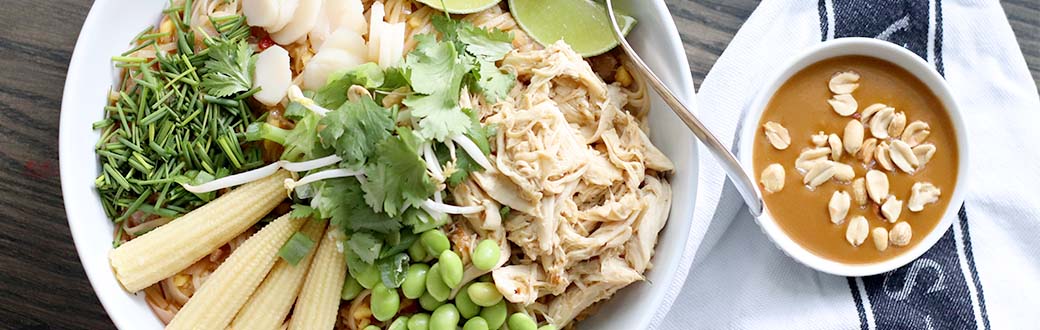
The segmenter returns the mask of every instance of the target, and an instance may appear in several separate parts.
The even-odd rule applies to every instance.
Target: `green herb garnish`
[[[250,93],[253,48],[244,40],[250,32],[244,17],[235,15],[211,18],[219,34],[205,38],[205,47],[198,47],[194,42],[197,31],[192,31],[187,15],[181,7],[163,11],[174,23],[173,31],[160,32],[154,27],[142,31],[131,50],[111,59],[117,67],[124,68],[121,84],[111,104],[105,107],[105,119],[92,125],[102,133],[96,149],[103,170],[95,181],[106,213],[114,222],[122,222],[137,212],[165,217],[176,217],[195,208],[212,199],[214,194],[193,194],[183,189],[179,183],[200,183],[263,165],[259,148],[245,141],[246,127],[256,119],[241,97]],[[157,42],[164,37],[173,37],[178,47],[171,51],[161,51]],[[134,53],[144,49],[155,49],[156,57],[140,57]]]
[[[279,256],[290,264],[295,266],[307,255],[314,246],[315,242],[304,234],[300,232],[295,232],[290,238],[280,249],[278,253]]]

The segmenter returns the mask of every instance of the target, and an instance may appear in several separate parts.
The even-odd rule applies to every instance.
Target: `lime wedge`
[[[468,14],[478,12],[489,8],[501,2],[501,0],[417,0],[420,2],[428,6],[453,14]]]
[[[510,11],[520,26],[525,31],[536,41],[544,46],[562,39],[578,53],[585,57],[597,55],[607,52],[617,46],[618,42],[614,37],[605,6],[597,2],[589,0],[509,0]],[[618,14],[618,23],[626,35],[637,22],[633,17]]]

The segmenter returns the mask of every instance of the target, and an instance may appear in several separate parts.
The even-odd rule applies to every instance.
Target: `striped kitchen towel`
[[[698,202],[694,221],[712,222],[706,232],[692,233],[687,253],[696,256],[684,286],[673,288],[671,312],[664,308],[655,319],[655,328],[665,329],[1040,329],[1040,146],[1040,98],[1002,8],[996,0],[777,0],[763,2],[745,23],[705,79],[699,93],[700,117],[724,142],[732,144],[742,112],[746,111],[757,91],[789,59],[821,41],[845,37],[873,37],[901,45],[930,62],[946,78],[964,113],[972,152],[967,197],[951,227],[932,249],[903,268],[878,276],[848,278],[816,272],[790,259],[777,249],[758,228],[713,157],[702,157]]]

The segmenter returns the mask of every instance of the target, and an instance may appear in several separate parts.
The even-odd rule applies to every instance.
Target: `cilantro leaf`
[[[495,102],[504,98],[514,86],[516,82],[516,76],[510,72],[503,72],[491,62],[483,61],[479,61],[478,70],[474,70],[471,76],[471,88],[481,93],[487,102]]]
[[[466,115],[461,112],[461,108],[456,103],[449,106],[444,105],[448,101],[440,97],[444,94],[439,95],[423,96],[412,95],[404,100],[404,104],[413,110],[411,114],[422,119],[419,122],[419,132],[421,136],[427,139],[434,139],[440,141],[444,141],[453,136],[464,133],[467,126],[466,121]]]
[[[390,233],[402,229],[401,219],[391,217],[384,213],[377,213],[365,203],[364,191],[356,178],[336,178],[322,181],[322,185],[319,196],[318,209],[323,218],[330,218],[330,225],[341,227],[346,232],[369,231],[375,233]]]
[[[494,135],[493,128],[482,126],[479,120],[477,113],[469,109],[462,109],[469,117],[470,123],[465,135],[471,139],[481,150],[487,156],[490,152],[490,148],[489,137]],[[461,183],[468,177],[471,172],[480,171],[485,170],[465,152],[456,153],[456,162],[454,165],[454,170],[447,179],[447,183],[453,187]],[[435,150],[438,159],[445,163],[450,160],[450,156],[446,147],[438,144]],[[405,220],[405,224],[410,224],[409,219],[406,215]]]
[[[312,217],[317,219],[321,217],[314,217],[317,210],[316,210],[310,206],[306,205],[298,204],[294,204],[290,206],[292,210],[290,214],[290,218],[294,219],[303,218],[310,218]]]
[[[458,41],[458,35],[459,25],[464,23],[459,20],[455,20],[443,15],[434,15],[431,20],[431,22],[435,29],[442,35],[442,39],[453,43]]]
[[[384,248],[380,255],[380,258],[388,257],[405,251],[410,247],[419,239],[419,235],[410,230],[403,230],[401,231],[396,231],[388,234],[384,241]],[[417,209],[410,209],[404,213],[410,212]]]
[[[252,85],[252,69],[254,65],[253,50],[247,42],[241,41],[236,43],[228,42],[218,42],[210,45],[208,54],[209,58],[204,65],[206,71],[203,76],[200,85],[207,94],[218,97],[225,97],[249,90]]]
[[[502,59],[506,53],[512,50],[512,43],[513,37],[510,33],[495,29],[490,30],[478,27],[469,22],[458,20],[454,20],[444,16],[433,16],[432,23],[436,30],[442,34],[442,40],[455,44],[458,49],[463,49],[467,52],[485,61],[496,61]]]
[[[376,145],[391,136],[391,131],[395,125],[395,113],[378,105],[369,97],[364,97],[357,102],[345,102],[339,109],[329,112],[319,123],[325,127],[319,132],[323,146],[334,148],[337,155],[343,158],[344,164],[350,168],[359,168],[365,164],[375,150]]]
[[[318,137],[318,126],[321,119],[318,115],[312,112],[309,112],[297,121],[294,128],[286,135],[284,145],[285,149],[282,154],[281,159],[293,161],[300,161],[320,158],[331,154],[331,151],[321,144]]]
[[[320,119],[315,113],[309,111],[300,114],[293,129],[288,130],[266,123],[260,122],[249,125],[246,132],[246,141],[268,140],[282,145],[284,149],[280,159],[295,161],[314,159],[329,155],[331,151],[326,148],[319,142],[317,129]],[[291,103],[289,108],[294,107]]]
[[[347,101],[347,90],[354,85],[359,85],[367,89],[371,89],[383,85],[384,79],[384,73],[382,69],[374,63],[366,63],[344,71],[332,73],[329,79],[329,83],[316,92],[313,99],[317,104],[330,109],[334,109],[339,107]]]
[[[466,45],[465,49],[468,53],[472,54],[485,61],[497,61],[503,58],[507,53],[513,49],[512,44],[513,38],[511,34],[497,29],[489,30],[477,27],[470,23],[466,22],[461,22],[458,32],[458,40]]]
[[[383,241],[371,234],[366,232],[360,232],[352,234],[347,241],[347,245],[354,254],[363,261],[368,264],[373,264],[377,259],[381,250]]]
[[[418,36],[419,44],[416,49],[408,55],[405,62],[412,88],[417,93],[406,98],[403,103],[412,109],[412,115],[420,119],[419,124],[420,132],[423,137],[442,141],[465,131],[466,124],[465,117],[458,105],[458,101],[463,78],[472,67],[470,63],[460,60],[454,44],[446,42],[438,42],[430,35]]]
[[[348,244],[344,252],[348,267],[348,271],[350,275],[356,279],[362,278],[366,272],[368,272],[371,267],[375,267],[371,263],[367,263],[360,258],[355,251],[353,251]]]
[[[458,95],[459,84],[455,82],[460,80],[462,75],[469,69],[457,61],[458,51],[452,43],[439,42],[431,35],[420,35],[416,37],[418,41],[417,48],[406,56],[405,65],[409,70],[410,82],[414,91],[424,94],[451,93]]]
[[[400,253],[379,259],[376,264],[380,272],[380,277],[383,284],[389,288],[398,288],[404,282],[408,267],[410,258],[406,253]]]
[[[405,68],[399,67],[390,67],[390,68],[385,69],[383,83],[376,89],[384,91],[391,91],[401,87],[409,86],[408,76],[409,74]]]
[[[450,217],[444,216],[437,218],[430,215],[422,209],[408,209],[402,216],[404,225],[412,227],[412,233],[417,234],[448,224],[450,221]]]
[[[382,141],[376,145],[375,159],[366,165],[365,170],[367,180],[362,184],[367,204],[378,212],[384,212],[391,216],[395,216],[406,206],[417,207],[434,192],[436,188],[431,179],[427,176],[425,163],[418,153],[418,138],[410,129],[403,127],[398,127],[396,136]]]

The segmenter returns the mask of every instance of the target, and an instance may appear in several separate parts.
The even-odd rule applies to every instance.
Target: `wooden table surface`
[[[0,171],[0,189],[3,197],[0,201],[0,329],[109,329],[113,327],[94,294],[81,267],[67,226],[60,188],[58,165],[58,134],[61,97],[68,63],[80,28],[92,2],[84,0],[4,0],[0,10],[0,122],[0,160],[5,170]],[[712,65],[757,4],[754,0],[689,0],[668,2],[685,44],[694,82],[699,86]],[[1040,80],[1040,0],[1011,0],[1003,3],[1034,78]]]

